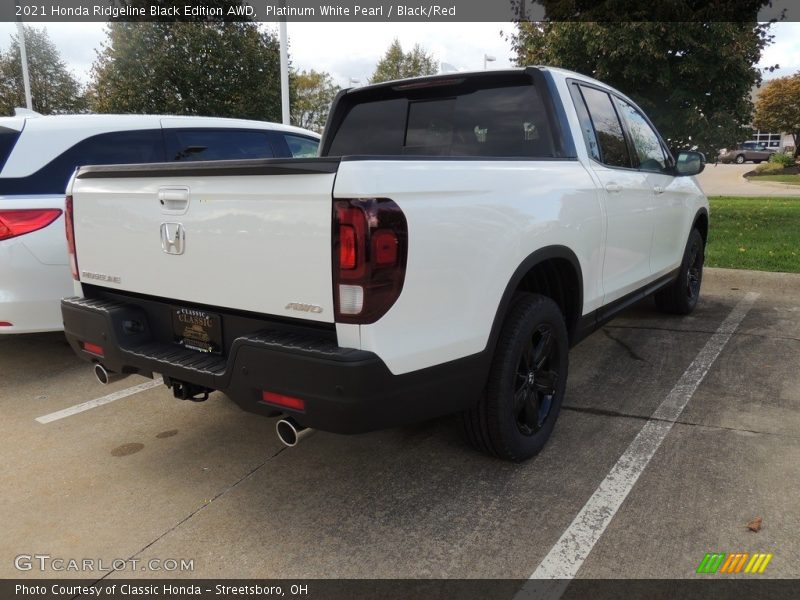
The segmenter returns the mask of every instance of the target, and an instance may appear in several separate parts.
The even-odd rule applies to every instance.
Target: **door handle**
[[[606,184],[605,187],[606,190],[611,193],[616,193],[621,192],[622,188],[623,187],[619,184],[611,182]]]
[[[656,195],[661,194],[666,190],[661,186],[654,186],[653,190]]]
[[[159,202],[162,208],[162,212],[166,214],[183,214],[187,211],[190,197],[188,188],[184,187],[166,187],[159,189],[158,194]]]

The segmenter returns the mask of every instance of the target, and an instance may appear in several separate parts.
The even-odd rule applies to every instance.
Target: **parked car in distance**
[[[466,437],[475,447],[491,455],[519,462],[536,454],[550,436],[567,389],[568,349],[614,316],[651,293],[662,311],[685,316],[698,304],[708,228],[708,202],[693,176],[704,169],[704,157],[695,151],[672,155],[651,122],[629,97],[598,81],[562,69],[533,68],[453,74],[377,84],[339,93],[332,107],[318,158],[189,165],[86,166],[75,173],[67,193],[67,229],[79,296],[62,300],[66,338],[103,383],[113,374],[161,374],[176,398],[203,401],[213,389],[223,391],[246,410],[268,416],[285,415],[275,426],[284,444],[295,445],[306,427],[341,433],[363,432],[460,412]],[[168,207],[158,199],[180,189]]]
[[[68,180],[78,166],[90,164],[151,163],[316,156],[320,136],[307,130],[268,122],[218,118],[136,115],[71,115],[43,116],[19,108],[15,117],[0,117],[0,334],[54,331],[63,329],[59,300],[73,294],[64,229],[64,194]]]
[[[742,164],[747,161],[751,161],[757,164],[767,160],[772,154],[776,153],[778,149],[768,147],[766,144],[753,141],[749,141],[741,144],[733,149],[728,149],[721,153],[718,160],[723,163],[731,163]]]

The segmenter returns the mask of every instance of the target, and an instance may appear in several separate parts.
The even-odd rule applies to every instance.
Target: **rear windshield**
[[[4,127],[0,127],[0,170],[1,172],[18,139],[21,132]]]
[[[553,157],[553,144],[545,110],[537,89],[528,82],[517,82],[493,86],[444,88],[426,88],[408,91],[407,96],[398,91],[394,97],[359,100],[358,91],[354,95],[355,104],[349,108],[331,142],[327,155],[334,156],[359,155],[481,157]]]

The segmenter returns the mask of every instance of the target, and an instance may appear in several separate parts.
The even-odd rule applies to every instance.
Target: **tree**
[[[394,39],[387,50],[383,58],[379,61],[373,74],[370,78],[370,83],[375,83],[411,77],[433,75],[438,71],[438,62],[418,44],[408,53],[404,52],[398,39]]]
[[[800,156],[800,72],[791,76],[776,78],[765,83],[758,96],[755,105],[754,125],[760,129],[778,132],[787,132],[792,134],[795,148],[795,157]]]
[[[280,118],[279,42],[273,33],[260,30],[254,22],[225,22],[208,20],[195,22],[115,22],[110,24],[107,33],[108,37],[93,66],[93,80],[92,108],[98,112],[147,113],[162,113],[276,120]]]
[[[518,65],[543,64],[567,68],[596,78],[624,92],[640,105],[674,149],[697,147],[702,151],[715,154],[717,149],[739,141],[748,135],[752,112],[750,90],[761,81],[761,73],[755,66],[759,61],[762,49],[771,41],[768,24],[757,24],[754,17],[753,22],[566,22],[518,23],[517,34],[510,36]],[[665,21],[678,20],[676,14],[662,16]],[[669,4],[663,4],[661,9],[667,12]],[[691,14],[682,18],[691,21]]]
[[[326,72],[318,72],[313,69],[309,71],[291,72],[290,80],[292,91],[291,114],[291,121],[294,125],[319,132],[321,132],[324,127],[332,101],[340,88],[334,83],[330,74]]]
[[[33,109],[43,114],[71,113],[85,111],[86,103],[79,81],[68,71],[58,51],[45,30],[25,26],[24,29]],[[19,44],[17,36],[11,35],[11,47],[6,52],[0,52],[0,114],[12,114],[14,108],[26,106]]]

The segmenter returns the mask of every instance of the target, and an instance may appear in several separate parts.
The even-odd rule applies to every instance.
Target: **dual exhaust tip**
[[[286,447],[295,447],[303,439],[312,434],[315,430],[303,426],[299,424],[291,417],[287,417],[279,420],[276,424],[276,432],[279,439]],[[94,374],[99,383],[106,385],[127,377],[127,374],[118,373],[108,370],[101,362],[94,365]]]

